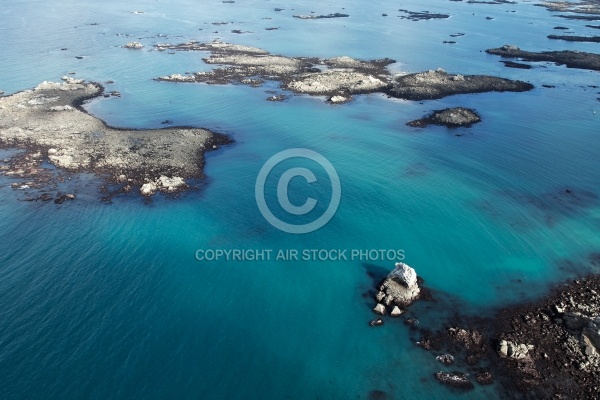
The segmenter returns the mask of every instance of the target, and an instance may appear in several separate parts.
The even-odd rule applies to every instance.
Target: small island
[[[17,188],[42,187],[49,183],[48,171],[41,166],[46,159],[60,170],[71,172],[91,172],[103,177],[109,183],[120,185],[123,192],[137,187],[142,195],[151,195],[157,192],[173,193],[189,189],[185,179],[201,178],[205,152],[231,141],[227,136],[199,128],[173,127],[161,129],[136,130],[110,127],[99,119],[88,114],[82,107],[85,101],[100,97],[105,89],[99,84],[63,76],[63,83],[43,82],[32,90],[27,90],[0,98],[0,147],[22,149],[19,153],[11,158],[1,172],[5,175],[24,180],[16,184]]]
[[[425,117],[421,119],[408,122],[407,125],[414,127],[424,128],[431,124],[445,126],[451,128],[462,127],[460,126],[468,127],[481,121],[480,117],[474,110],[461,107],[455,107],[442,110],[437,110]]]

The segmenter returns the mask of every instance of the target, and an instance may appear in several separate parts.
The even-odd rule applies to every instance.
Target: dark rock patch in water
[[[461,107],[457,107],[455,108],[450,108],[442,110],[437,110],[425,117],[421,119],[408,122],[407,125],[413,127],[418,127],[423,128],[431,124],[445,126],[451,128],[462,127],[460,126],[469,127],[476,123],[481,121],[481,119],[477,113],[473,110]]]
[[[444,19],[449,18],[448,14],[437,13],[433,13],[428,11],[418,12],[411,11],[404,9],[399,9],[398,11],[402,12],[407,15],[398,16],[402,19],[407,19],[413,21],[417,21],[435,19]]]
[[[559,35],[548,35],[547,37],[550,39],[561,40],[575,42],[592,42],[599,43],[600,41],[600,36],[579,36]]]
[[[531,65],[527,64],[519,63],[511,61],[501,61],[505,66],[509,68],[524,69],[531,69],[532,67]]]
[[[573,51],[558,51],[536,52],[525,51],[513,45],[505,45],[500,48],[486,49],[487,53],[509,58],[520,58],[526,61],[536,61],[553,62],[559,65],[564,65],[570,68],[588,69],[593,70],[600,71],[600,55],[592,53]]]

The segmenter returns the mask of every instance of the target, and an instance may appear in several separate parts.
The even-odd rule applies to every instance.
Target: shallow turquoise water
[[[373,284],[366,271],[392,269],[392,261],[288,261],[198,262],[195,250],[215,248],[274,249],[400,249],[438,297],[448,301],[441,311],[479,312],[541,294],[549,284],[589,271],[586,256],[600,248],[600,191],[600,119],[596,73],[540,64],[533,70],[508,69],[481,50],[511,42],[532,50],[571,48],[597,52],[595,45],[545,40],[555,25],[572,26],[584,34],[583,22],[560,20],[533,4],[482,5],[432,1],[404,3],[401,8],[451,13],[450,19],[414,22],[400,19],[393,1],[372,5],[336,1],[309,8],[300,2],[194,2],[74,3],[15,2],[4,7],[0,19],[5,62],[0,63],[0,88],[8,93],[31,87],[44,80],[56,80],[69,71],[94,81],[114,80],[122,98],[96,100],[87,109],[114,126],[157,127],[169,118],[177,124],[200,126],[231,134],[236,143],[209,154],[200,189],[175,201],[158,197],[148,204],[134,196],[117,198],[109,205],[102,204],[85,191],[77,202],[61,205],[20,202],[7,177],[0,179],[0,389],[1,398],[200,398],[366,398],[371,390],[384,390],[390,398],[493,397],[494,386],[458,395],[439,385],[432,377],[440,363],[412,344],[412,335],[402,323],[390,323],[381,329],[370,329],[372,300],[362,296]],[[264,102],[266,87],[185,85],[154,82],[154,76],[205,69],[200,52],[171,54],[148,51],[153,43],[216,39],[262,47],[274,53],[296,56],[395,58],[394,71],[414,71],[442,67],[451,72],[493,74],[531,81],[537,88],[529,93],[495,93],[454,97],[422,103],[391,100],[379,95],[363,96],[344,106],[331,106],[315,98],[296,96],[283,103]],[[259,213],[254,196],[255,179],[264,162],[278,151],[303,146],[323,154],[334,165],[342,184],[342,202],[333,219],[324,228],[306,235],[287,235],[270,226]],[[476,107],[484,121],[470,129],[408,128],[405,123],[432,110],[451,106]],[[351,18],[311,21],[294,20],[291,14],[343,12]],[[146,50],[130,51],[117,47],[140,36]],[[422,326],[441,317],[415,306]],[[563,195],[566,188],[588,195],[573,204]],[[326,197],[328,188],[316,187],[314,197]],[[233,28],[255,32],[241,35],[229,33]],[[304,185],[291,195],[302,200]],[[568,259],[574,264],[569,270],[560,269]],[[467,34],[453,40],[447,35],[459,32]],[[211,22],[232,21],[229,25],[213,26]]]

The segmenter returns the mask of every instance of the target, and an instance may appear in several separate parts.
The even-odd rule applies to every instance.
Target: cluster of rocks
[[[555,51],[535,52],[525,51],[514,45],[505,45],[499,48],[487,49],[486,53],[497,55],[508,58],[519,58],[526,61],[532,61],[553,62],[559,65],[564,65],[570,68],[586,69],[600,71],[600,54],[575,51]]]
[[[40,186],[47,186],[50,182],[48,170],[41,167],[42,161],[47,160],[61,170],[74,173],[82,171],[92,172],[103,176],[111,183],[123,183],[128,187],[150,183],[157,185],[154,191],[149,185],[142,192],[146,195],[156,191],[173,192],[188,188],[183,179],[201,177],[205,151],[212,150],[217,144],[230,142],[229,138],[204,129],[186,128],[170,128],[154,130],[130,130],[110,127],[98,119],[86,113],[81,106],[85,101],[102,95],[103,87],[96,83],[90,83],[63,76],[64,83],[43,82],[33,89],[0,98],[0,148],[17,148],[25,150],[10,159],[2,168],[5,175],[26,179],[18,188]],[[126,182],[120,181],[119,176],[128,176]]]
[[[511,307],[501,311],[495,321],[495,350],[499,357],[491,359],[498,364],[506,384],[510,383],[517,386],[520,391],[531,394],[539,398],[592,398],[600,392],[600,276],[592,276],[557,288],[549,296],[537,303],[515,307]]]
[[[395,60],[384,59],[365,61],[345,56],[326,59],[273,55],[262,49],[214,41],[210,43],[189,42],[177,45],[165,44],[156,45],[158,50],[209,51],[211,56],[203,59],[207,64],[223,66],[209,71],[204,71],[186,75],[174,74],[157,78],[162,81],[179,82],[199,82],[213,84],[225,84],[238,83],[259,86],[265,80],[280,81],[282,88],[298,93],[329,96],[328,100],[332,103],[342,103],[350,100],[352,94],[360,94],[383,91],[388,87],[390,75],[386,67]]]
[[[457,106],[456,108],[450,108],[442,110],[437,110],[425,117],[421,119],[408,122],[407,125],[414,127],[418,127],[422,128],[431,124],[444,126],[452,128],[464,126],[468,127],[475,123],[482,121],[480,117],[474,110]]]
[[[451,74],[441,69],[413,74],[401,75],[394,78],[387,92],[389,96],[411,100],[416,100],[439,99],[450,95],[489,92],[491,91],[502,92],[508,91],[515,92],[521,92],[533,89],[533,87],[530,83],[485,75],[469,75]]]
[[[453,365],[453,371],[438,371],[434,375],[437,380],[446,385],[465,390],[469,390],[475,387],[470,377],[475,375],[475,381],[481,385],[487,385],[494,382],[494,378],[489,368],[481,366],[487,351],[487,337],[475,328],[450,327],[434,333],[427,329],[421,329],[421,339],[416,343],[422,348],[437,354],[436,359],[446,366]]]
[[[600,14],[600,5],[597,1],[591,0],[586,0],[577,2],[565,1],[547,1],[536,5],[544,7],[550,11],[557,12],[564,12],[586,14]]]
[[[323,19],[338,18],[342,18],[349,17],[349,15],[348,14],[338,13],[334,13],[330,14],[324,15],[319,15],[311,14],[305,15],[303,14],[293,15],[294,18],[303,19]]]
[[[158,191],[161,191],[167,193],[172,193],[180,191],[185,190],[188,186],[183,178],[179,177],[168,177],[163,175],[154,181],[147,182],[142,185],[141,184],[140,193],[145,196],[150,196],[154,194]]]
[[[377,303],[373,310],[376,314],[385,315],[389,312],[389,316],[398,317],[404,313],[403,309],[411,304],[419,298],[420,291],[415,270],[406,264],[400,262],[395,264],[394,270],[389,273],[380,286],[375,298]],[[380,323],[375,324],[380,326]]]
[[[180,44],[156,44],[157,50],[200,51],[209,51],[211,56],[202,59],[208,64],[221,66],[212,70],[193,73],[161,76],[156,80],[174,82],[199,82],[211,84],[246,84],[259,87],[266,80],[279,81],[282,88],[296,93],[313,95],[326,96],[329,103],[338,104],[350,101],[353,95],[378,92],[385,93],[392,97],[413,100],[438,99],[449,95],[486,92],[491,91],[525,91],[533,88],[532,84],[492,76],[449,74],[441,69],[406,75],[400,75],[393,78],[387,68],[394,60],[387,58],[372,60],[359,60],[346,56],[327,59],[273,55],[263,49],[215,41],[207,43],[193,41]],[[474,116],[460,110],[456,116],[443,114],[441,118],[449,121],[453,120],[459,124],[468,123],[457,120],[462,117],[475,123]]]

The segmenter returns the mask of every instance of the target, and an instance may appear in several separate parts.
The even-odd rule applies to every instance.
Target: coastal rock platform
[[[159,191],[172,193],[188,189],[185,179],[202,177],[204,154],[218,145],[230,142],[228,137],[204,129],[184,127],[172,127],[164,129],[134,130],[112,127],[85,112],[81,105],[86,101],[103,95],[103,87],[96,83],[87,83],[82,80],[64,79],[63,83],[43,82],[32,90],[27,90],[0,98],[0,147],[21,149],[25,151],[13,157],[3,169],[2,174],[32,182],[26,186],[43,186],[49,182],[48,171],[42,167],[44,160],[48,161],[60,170],[71,172],[91,172],[102,176],[110,183],[122,185],[124,191],[150,183],[156,186],[154,190],[142,190],[140,194],[149,195]]]

